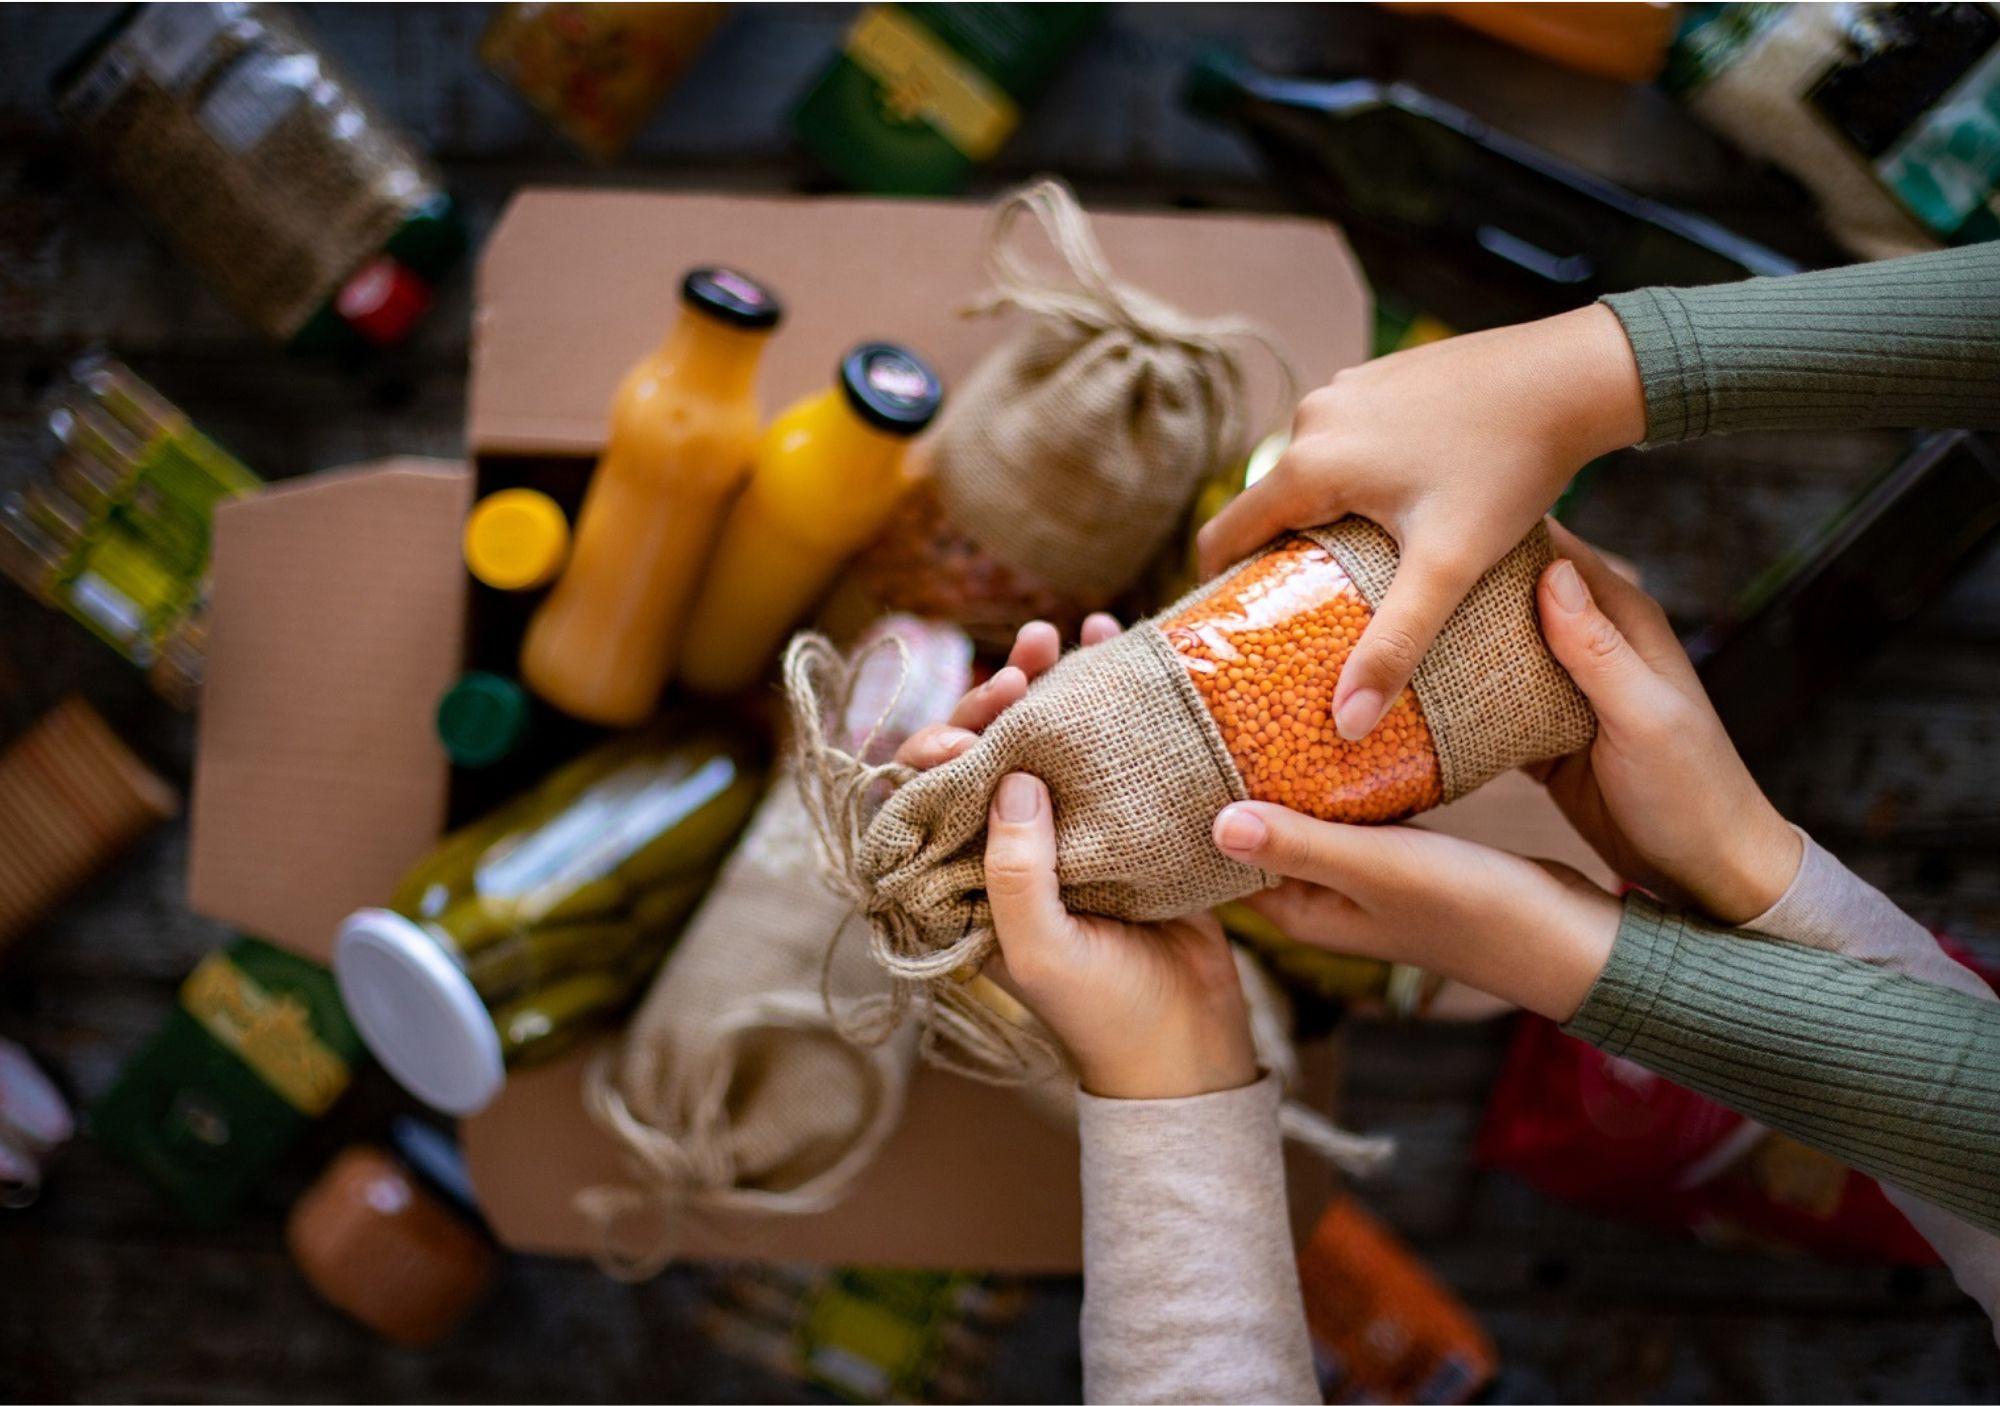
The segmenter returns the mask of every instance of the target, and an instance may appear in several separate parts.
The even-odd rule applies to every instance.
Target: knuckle
[[[1022,846],[997,837],[989,846],[985,862],[985,881],[989,897],[996,896],[1004,900],[1026,896],[1034,891],[1038,878],[1038,866],[1034,856]]]
[[[1380,662],[1402,671],[1413,671],[1424,652],[1417,638],[1408,628],[1394,622],[1384,622],[1379,620],[1367,632],[1366,641],[1369,653]]]

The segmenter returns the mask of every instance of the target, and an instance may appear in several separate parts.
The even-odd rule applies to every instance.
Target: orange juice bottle
[[[782,314],[777,298],[755,281],[729,269],[705,268],[689,272],[682,285],[683,311],[661,346],[627,373],[614,399],[609,443],[595,470],[580,513],[569,564],[529,624],[519,667],[523,681],[546,701],[575,716],[610,727],[634,725],[651,715],[674,665],[680,636],[717,528],[756,451],[758,413],[754,385],[762,348]]]
[[[907,443],[931,422],[943,398],[937,374],[913,352],[889,343],[868,343],[855,347],[841,361],[835,386],[792,405],[772,422],[760,442],[748,484],[730,511],[691,616],[680,678],[689,689],[712,694],[733,693],[757,681],[792,628],[825,592],[845,559],[878,533],[910,483],[902,462]]]

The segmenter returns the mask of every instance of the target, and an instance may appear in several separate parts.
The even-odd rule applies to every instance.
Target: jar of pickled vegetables
[[[497,1095],[508,1068],[552,1058],[623,1012],[663,959],[755,807],[765,772],[761,752],[746,736],[670,717],[653,727],[606,744],[561,768],[530,793],[445,839],[405,877],[385,908],[362,909],[344,921],[333,961],[343,1001],[374,1056],[411,1092],[439,1110],[464,1117]]]

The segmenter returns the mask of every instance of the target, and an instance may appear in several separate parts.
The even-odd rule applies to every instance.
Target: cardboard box
[[[467,599],[456,541],[475,479],[464,465],[396,459],[281,486],[221,509],[217,526],[212,641],[195,794],[189,897],[198,909],[325,961],[340,917],[379,901],[436,837],[446,802],[447,762],[431,731],[431,708],[458,668]],[[704,262],[738,263],[781,290],[789,313],[766,358],[761,391],[767,411],[828,383],[840,351],[865,336],[908,340],[934,358],[950,385],[1006,332],[1006,319],[966,321],[952,314],[982,289],[982,206],[925,202],[532,191],[517,197],[491,238],[479,272],[468,442],[481,471],[501,474],[518,455],[589,460],[600,449],[616,379],[665,332],[685,268]],[[694,1254],[1056,1272],[1079,1266],[1079,1214],[1074,1136],[1047,1126],[1012,1095],[926,1070],[915,1082],[905,1127],[847,1203],[819,1217],[703,1225],[694,1232]],[[1111,213],[1095,222],[1114,268],[1197,313],[1251,313],[1282,335],[1308,384],[1366,356],[1370,300],[1346,247],[1328,224],[1292,217]],[[497,1103],[462,1127],[473,1179],[500,1239],[519,1249],[577,1255],[592,1248],[571,1200],[578,1189],[619,1175],[616,1152],[583,1115],[576,1091],[585,1055],[514,1077]],[[1492,829],[1493,835],[1564,829],[1531,786]],[[1331,1185],[1325,1168],[1294,1162],[1295,1224],[1304,1233]],[[1332,1050],[1308,1051],[1312,1098],[1330,1099]]]

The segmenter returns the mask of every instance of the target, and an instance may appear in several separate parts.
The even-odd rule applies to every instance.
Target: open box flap
[[[336,926],[355,907],[385,901],[398,878],[434,843],[444,816],[448,767],[431,722],[436,701],[458,671],[467,587],[457,543],[472,489],[469,469],[448,461],[400,457],[287,482],[217,509],[209,636],[192,804],[189,897],[191,907],[322,962],[329,960]]]
[[[1012,317],[968,319],[955,314],[989,285],[984,266],[986,207],[982,204],[833,197],[762,197],[531,189],[516,195],[487,243],[479,273],[467,440],[475,453],[595,453],[604,439],[609,401],[623,372],[658,343],[678,309],[680,277],[692,266],[730,264],[771,284],[785,304],[785,320],[765,354],[760,392],[766,412],[831,383],[840,353],[862,339],[904,340],[934,361],[950,387],[1005,335]],[[1371,329],[1371,297],[1341,236],[1323,219],[1271,215],[1093,212],[1091,220],[1117,276],[1198,315],[1249,315],[1279,335],[1308,387],[1365,358]],[[1275,379],[1262,358],[1252,358],[1252,405],[1260,422],[1282,423]],[[1041,263],[1055,269],[1054,255],[1026,220],[1020,233]]]

